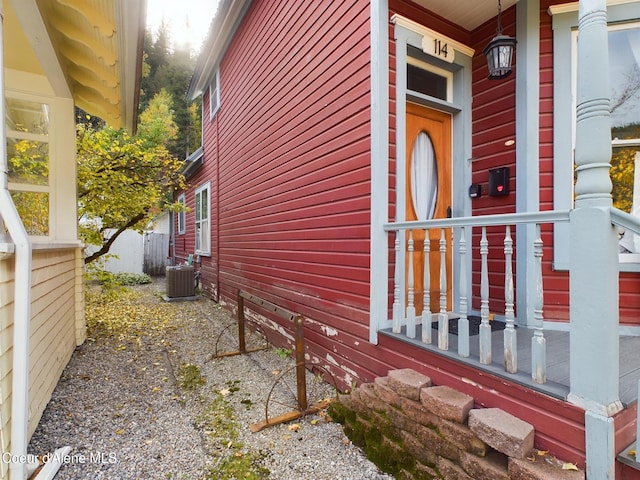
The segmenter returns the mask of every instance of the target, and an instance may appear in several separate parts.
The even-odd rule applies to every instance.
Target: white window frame
[[[197,255],[210,256],[211,252],[211,228],[210,215],[211,211],[210,192],[210,182],[209,182],[197,188],[194,194],[194,203],[195,225],[194,231],[195,235],[195,240],[194,250]],[[199,198],[206,198],[207,211],[203,213],[202,208],[203,203]]]
[[[212,121],[220,107],[220,80],[219,69],[217,69],[215,74],[209,86],[209,117],[210,121]]]
[[[29,233],[29,237],[36,240],[47,240],[54,237],[55,231],[55,223],[52,215],[54,202],[52,185],[55,185],[54,168],[55,146],[54,142],[51,98],[50,100],[36,95],[7,91],[4,95],[8,98],[25,101],[41,105],[47,110],[49,118],[48,134],[21,132],[15,130],[5,123],[7,139],[18,140],[27,140],[39,142],[47,145],[48,151],[48,175],[44,184],[31,184],[8,181],[8,187],[11,192],[36,193],[46,194],[48,203],[47,208],[48,215],[47,222],[47,233],[43,235],[33,235]]]
[[[577,59],[577,36],[578,14],[577,7],[560,5],[549,9],[553,17],[554,41],[554,150],[553,154],[554,162],[554,209],[559,210],[573,208],[573,171],[575,148],[575,131]],[[568,224],[556,224],[554,228],[554,252],[553,267],[557,270],[567,270],[569,266],[570,250],[569,237],[570,233]],[[618,23],[636,23],[640,26],[640,1],[621,4],[612,4],[607,6],[608,20],[610,28]],[[620,254],[620,271],[640,271],[640,255],[632,254]],[[562,160],[571,158],[570,162]]]
[[[177,212],[177,230],[178,234],[186,234],[186,213],[185,209],[186,205],[186,199],[185,194],[180,194],[176,201],[182,205],[182,210]]]

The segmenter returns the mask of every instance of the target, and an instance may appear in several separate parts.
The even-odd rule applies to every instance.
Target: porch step
[[[640,472],[640,463],[636,459],[636,454],[637,442],[634,442],[626,448],[617,456],[617,460],[626,466],[636,470]],[[638,478],[640,478],[640,474],[639,474]]]
[[[348,395],[339,395],[339,401],[332,404],[330,412],[332,417],[344,425],[344,431],[353,443],[363,448],[372,459],[385,471],[406,479],[429,478],[493,480],[524,479],[531,480],[585,480],[585,471],[564,468],[566,464],[544,451],[536,450],[533,444],[535,433],[532,425],[498,408],[484,408],[478,405],[472,396],[445,385],[433,386],[430,377],[410,369],[390,370],[387,377],[377,377],[374,382],[360,385]]]

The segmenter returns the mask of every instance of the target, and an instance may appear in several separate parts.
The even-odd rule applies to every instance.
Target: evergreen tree
[[[142,92],[140,100],[140,111],[146,109],[150,100],[163,89],[170,95],[173,112],[173,116],[178,128],[177,135],[167,143],[167,147],[170,153],[178,159],[184,159],[201,145],[200,103],[198,100],[194,113],[194,108],[186,99],[186,94],[195,64],[196,58],[192,53],[189,45],[179,45],[173,48],[170,41],[170,32],[166,23],[162,22],[154,36],[150,31],[145,33],[145,68],[148,72],[142,81]]]

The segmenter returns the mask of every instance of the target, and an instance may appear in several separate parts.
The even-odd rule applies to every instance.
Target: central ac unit
[[[185,297],[190,297],[195,295],[195,286],[194,269],[192,265],[182,265],[178,266],[168,266],[166,269],[166,282],[167,296],[170,298]]]

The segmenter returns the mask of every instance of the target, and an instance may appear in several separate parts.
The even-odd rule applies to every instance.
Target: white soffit
[[[469,31],[473,30],[487,21],[497,16],[498,10],[498,4],[497,0],[458,0],[454,1],[448,0],[413,0],[413,2],[441,16],[455,24],[460,26]],[[501,0],[501,6],[503,11],[516,4],[518,0]]]

